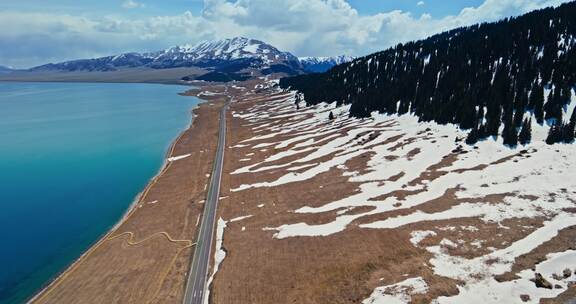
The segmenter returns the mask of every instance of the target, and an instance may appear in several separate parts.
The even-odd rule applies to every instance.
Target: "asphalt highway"
[[[226,139],[226,112],[229,105],[225,105],[222,109],[220,115],[219,136],[216,155],[204,209],[200,229],[197,237],[194,255],[188,276],[184,299],[184,304],[203,304],[207,286],[208,273],[215,226],[217,205],[218,205]]]

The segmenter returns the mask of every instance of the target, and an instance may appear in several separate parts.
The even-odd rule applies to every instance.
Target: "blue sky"
[[[492,21],[548,6],[555,6],[568,1],[562,0],[96,0],[27,0],[15,1],[0,0],[0,60],[0,64],[24,68],[46,63],[72,59],[95,57],[131,51],[153,51],[181,44],[194,44],[201,41],[239,36],[260,39],[299,56],[329,56],[343,54],[358,56],[384,49],[399,42],[419,39],[451,28],[486,21]]]
[[[203,0],[143,0],[138,2],[145,5],[137,10],[127,10],[122,7],[124,1],[114,0],[101,0],[97,1],[75,0],[51,0],[49,5],[46,4],[47,0],[27,0],[25,1],[4,1],[0,2],[0,9],[5,10],[41,11],[48,12],[76,14],[88,15],[103,14],[126,14],[144,16],[149,16],[177,14],[187,10],[197,14],[201,13],[203,6]],[[361,14],[372,14],[395,10],[400,10],[417,14],[428,13],[435,17],[440,17],[452,14],[456,14],[466,7],[472,7],[480,5],[483,1],[481,0],[461,0],[457,1],[435,0],[424,1],[424,5],[418,5],[419,0],[351,0],[347,2]]]

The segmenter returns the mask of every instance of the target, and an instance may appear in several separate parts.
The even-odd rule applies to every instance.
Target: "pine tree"
[[[566,128],[565,133],[566,131],[565,138],[565,142],[569,143],[573,142],[576,138],[576,109],[574,109],[571,116],[570,120],[567,125]]]
[[[562,106],[567,105],[570,103],[571,99],[571,90],[569,86],[562,86],[561,90],[560,91],[560,100],[559,100]]]
[[[479,132],[477,128],[473,128],[469,133],[467,137],[465,142],[469,145],[473,145],[477,143],[479,139]]]
[[[573,126],[569,123],[565,124],[564,123],[561,127],[561,141],[565,143],[571,143],[574,139],[574,126]]]
[[[520,128],[522,124],[525,111],[527,106],[528,96],[526,91],[522,91],[522,92],[518,94],[515,104],[514,109],[514,125],[516,128]]]
[[[544,90],[542,86],[541,85],[537,85],[532,93],[533,93],[532,101],[534,114],[536,118],[537,123],[539,124],[543,124],[544,120]]]
[[[555,143],[555,132],[556,134],[554,126],[553,126],[549,128],[548,134],[546,139],[546,143],[549,145],[551,145]]]
[[[563,125],[562,126],[562,141],[566,143],[571,143],[573,142],[575,138],[576,120],[576,111],[573,111],[572,115],[569,122]]]
[[[522,124],[522,120],[524,116],[524,110],[516,110],[514,114],[514,127],[519,128],[520,128]]]
[[[527,110],[532,111],[536,108],[535,107],[537,97],[536,97],[538,85],[537,83],[533,83],[531,87],[531,90],[529,96],[529,101],[527,106]]]
[[[509,146],[511,147],[515,147],[518,143],[518,135],[515,127],[513,126],[508,126],[510,127],[505,127],[505,128],[502,135],[503,137],[504,144]]]
[[[334,120],[335,117],[334,116],[333,112],[331,111],[330,110],[329,116],[329,120]]]
[[[437,35],[428,39],[406,43],[336,66],[324,73],[301,75],[280,79],[280,87],[297,90],[305,95],[307,105],[333,101],[343,104],[350,104],[350,116],[358,118],[369,117],[372,112],[387,113],[409,112],[417,117],[419,121],[433,121],[440,124],[453,123],[464,129],[471,129],[467,142],[474,142],[490,136],[507,136],[506,143],[513,143],[515,134],[522,133],[522,139],[526,140],[528,129],[521,132],[525,123],[524,116],[526,111],[531,111],[534,116],[533,121],[543,126],[546,118],[560,122],[553,130],[549,141],[557,142],[558,133],[561,141],[567,141],[572,135],[572,125],[563,126],[560,117],[576,83],[576,47],[562,52],[555,52],[558,36],[576,32],[576,21],[566,16],[576,16],[576,1],[555,8],[534,12],[527,15],[495,23],[457,29]],[[553,88],[549,98],[545,98],[546,88]],[[553,27],[547,26],[547,20],[556,20]],[[503,123],[507,132],[500,132]]]
[[[531,142],[531,119],[526,118],[523,123],[522,126],[519,136],[519,140],[520,144],[525,145],[526,145]]]
[[[550,94],[548,97],[548,100],[544,106],[545,112],[545,120],[554,120],[562,123],[562,102],[561,89],[557,86]]]
[[[487,136],[497,136],[498,134],[499,129],[501,125],[502,108],[499,104],[497,107],[493,108],[492,112],[489,108],[487,115],[487,119],[486,128]]]
[[[560,122],[556,121],[555,121],[553,125],[550,127],[548,135],[546,141],[547,144],[551,145],[559,142],[562,141],[562,126]]]

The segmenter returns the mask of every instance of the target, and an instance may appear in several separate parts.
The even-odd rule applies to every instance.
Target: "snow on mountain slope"
[[[354,57],[343,55],[339,56],[327,57],[299,57],[299,61],[307,72],[315,72],[319,73],[324,72],[328,70],[334,66],[344,63],[352,61]]]
[[[236,37],[236,38],[202,42],[196,45],[186,45],[173,47],[160,52],[151,65],[156,65],[167,62],[171,65],[177,65],[180,63],[199,64],[204,64],[217,61],[230,61],[244,59],[257,60],[262,64],[268,65],[279,62],[298,62],[298,58],[287,52],[283,52],[272,46],[261,41],[242,37]]]
[[[230,39],[226,39],[215,41],[209,41],[203,42],[194,46],[186,45],[168,49],[164,53],[171,54],[175,53],[185,55],[190,59],[209,59],[232,60],[242,58],[259,58],[271,61],[284,59],[285,60],[297,60],[294,56],[289,53],[280,51],[274,47],[261,41],[240,37]]]
[[[140,67],[147,67],[157,69],[184,67],[217,68],[226,70],[224,72],[235,72],[248,67],[260,69],[266,74],[273,73],[285,73],[293,75],[305,72],[323,72],[336,65],[352,60],[354,58],[348,56],[326,57],[306,57],[298,58],[290,53],[282,51],[271,45],[258,40],[241,37],[203,42],[194,45],[188,44],[171,47],[161,51],[145,53],[128,53],[91,59],[83,59],[43,65],[31,69],[37,71],[49,71],[53,70],[66,71],[114,71],[120,69]]]
[[[272,46],[261,41],[242,37],[235,38],[204,42],[194,45],[185,45],[172,47],[158,52],[142,53],[129,53],[92,59],[85,59],[70,61],[54,64],[49,64],[33,68],[33,70],[93,71],[111,71],[122,68],[149,67],[158,69],[195,66],[202,67],[213,67],[228,62],[243,61],[249,66],[266,67],[273,64],[281,63],[286,64],[294,68],[300,68],[298,58],[287,52],[283,52]]]
[[[328,63],[336,65],[348,62],[353,60],[354,58],[355,57],[344,55],[339,55],[341,56],[319,57],[299,57],[300,62],[304,64],[317,64]]]

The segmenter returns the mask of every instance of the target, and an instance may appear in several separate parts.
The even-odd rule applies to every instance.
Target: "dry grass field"
[[[218,114],[224,103],[223,97],[214,97],[194,110],[195,114],[192,125],[178,137],[170,151],[164,168],[149,184],[119,225],[105,236],[34,299],[32,303],[181,303],[183,287],[194,248],[193,244],[199,218],[201,214],[217,141]]]
[[[559,289],[541,291],[530,280],[538,263],[546,260],[547,254],[575,249],[576,221],[560,226],[557,234],[548,228],[555,218],[571,217],[572,193],[533,195],[518,180],[530,177],[530,171],[519,169],[517,173],[526,175],[507,181],[490,177],[491,173],[549,152],[525,151],[492,151],[483,158],[472,149],[458,148],[459,144],[441,128],[437,131],[417,125],[421,130],[405,130],[394,117],[383,121],[355,121],[339,114],[339,109],[331,108],[318,109],[296,108],[289,92],[259,92],[249,86],[230,107],[226,168],[223,182],[219,214],[224,224],[219,264],[211,289],[211,303],[377,303],[388,296],[411,303],[428,303],[440,297],[462,299],[475,291],[484,292],[476,285],[494,281],[496,290],[515,284],[541,298],[544,303],[560,303],[575,291],[570,279],[556,281]],[[482,270],[470,271],[470,277],[458,273],[452,276],[439,273],[438,262],[444,256],[454,263],[480,261]],[[546,230],[549,234],[539,246],[537,240],[529,244],[531,248],[507,261],[503,260],[512,249]],[[514,291],[506,297],[520,303],[526,295]],[[335,121],[328,121],[328,110],[338,113]],[[408,284],[411,278],[423,283],[424,288]],[[481,211],[467,215],[466,205]],[[454,210],[463,210],[449,218],[442,215]],[[389,229],[373,229],[378,225],[390,225]],[[554,198],[558,201],[557,206],[546,204]],[[565,190],[551,188],[546,190],[559,193]],[[502,190],[507,183],[512,183],[507,192]],[[458,264],[453,264],[455,272],[461,271]],[[515,206],[516,202],[526,204],[525,208]],[[486,297],[500,297],[484,291]],[[394,226],[400,219],[407,223]],[[333,144],[338,138],[343,139],[338,145]]]

